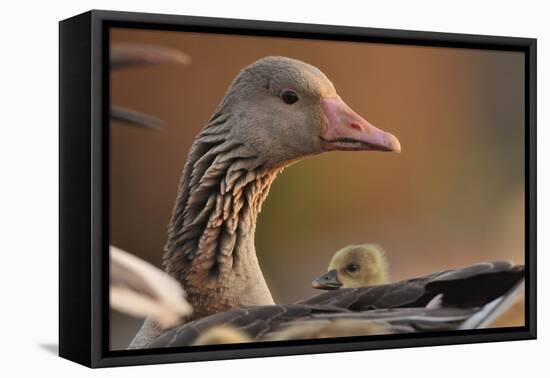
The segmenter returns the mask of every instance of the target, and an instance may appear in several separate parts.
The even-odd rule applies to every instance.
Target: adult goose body
[[[181,283],[193,308],[192,320],[231,309],[247,306],[270,305],[274,303],[258,263],[254,242],[256,220],[273,180],[288,165],[308,156],[336,150],[363,151],[400,151],[401,147],[396,137],[375,127],[352,110],[339,96],[333,84],[318,68],[300,61],[284,57],[265,57],[242,70],[233,81],[217,109],[191,146],[181,179],[178,194],[169,226],[169,232],[164,261],[166,271]],[[146,322],[130,347],[139,347],[158,335],[158,329],[150,322]]]
[[[221,326],[245,336],[240,342],[280,340],[282,335],[290,333],[296,335],[305,334],[307,338],[355,336],[378,334],[461,330],[490,327],[491,323],[517,300],[523,289],[524,267],[502,262],[482,263],[462,268],[433,273],[428,275],[393,283],[366,287],[332,290],[293,304],[239,308],[202,318],[164,332],[155,340],[146,345],[147,348],[171,347],[192,345],[202,335]],[[332,329],[331,333],[324,335],[306,330]],[[228,339],[225,343],[237,342]]]

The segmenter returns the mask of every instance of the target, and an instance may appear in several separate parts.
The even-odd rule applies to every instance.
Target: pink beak
[[[371,150],[401,152],[401,147],[397,138],[393,135],[377,128],[356,113],[338,96],[334,98],[325,98],[321,100],[321,105],[323,109],[326,120],[326,126],[322,134],[323,147],[327,150]]]

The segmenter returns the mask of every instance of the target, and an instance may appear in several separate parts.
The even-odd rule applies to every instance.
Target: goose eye
[[[359,266],[358,265],[354,263],[351,263],[347,265],[346,270],[351,273],[353,273],[359,270]]]
[[[297,93],[292,90],[288,90],[288,89],[282,92],[280,96],[284,103],[289,104],[289,105],[292,104],[296,103],[299,99]]]

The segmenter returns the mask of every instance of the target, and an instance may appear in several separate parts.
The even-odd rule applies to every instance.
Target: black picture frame
[[[536,39],[524,38],[412,31],[198,17],[93,10],[59,22],[59,85],[60,148],[59,315],[59,356],[90,367],[100,367],[319,353],[532,339],[536,338],[536,52]],[[525,174],[526,196],[525,200],[526,326],[520,327],[448,332],[346,338],[342,340],[296,340],[285,342],[270,342],[225,346],[212,346],[116,351],[110,351],[108,345],[109,196],[108,182],[109,178],[109,31],[111,27],[180,31],[330,40],[373,42],[387,44],[415,45],[514,51],[524,52],[525,58],[525,105],[526,145]]]

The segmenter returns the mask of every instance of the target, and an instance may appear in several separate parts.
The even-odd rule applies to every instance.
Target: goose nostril
[[[350,123],[350,127],[356,130],[360,131],[362,130],[361,126],[358,123],[352,122]]]

